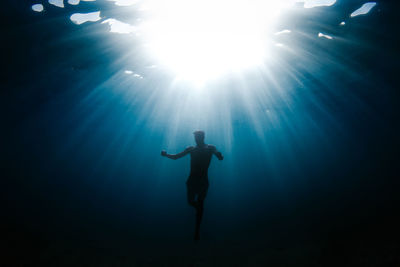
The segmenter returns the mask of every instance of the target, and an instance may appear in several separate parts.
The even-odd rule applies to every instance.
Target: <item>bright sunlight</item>
[[[163,65],[174,71],[178,78],[199,83],[218,77],[225,73],[239,71],[261,65],[268,56],[269,37],[279,12],[291,1],[239,0],[222,0],[218,1],[212,0],[173,0],[169,1],[157,0],[146,2],[142,9],[150,16],[143,22],[142,26],[150,53]]]

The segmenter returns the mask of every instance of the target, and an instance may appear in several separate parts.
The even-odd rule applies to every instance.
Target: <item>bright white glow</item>
[[[108,19],[104,21],[103,20],[102,24],[106,23],[110,25],[110,32],[125,34],[131,33],[135,31],[135,27],[126,23],[124,23],[115,19]]]
[[[269,37],[272,33],[272,27],[281,10],[294,1],[237,0],[222,0],[218,1],[210,0],[197,1],[193,0],[150,0],[140,8],[150,14],[150,20],[144,21],[141,27],[151,52],[158,60],[176,73],[179,78],[200,82],[213,78],[230,71],[235,71],[256,66],[262,64],[268,55]]]
[[[64,5],[63,0],[48,0],[49,4],[62,8],[64,8]]]
[[[275,33],[275,35],[279,35],[289,33],[292,31],[286,29]]]
[[[370,12],[370,11],[376,4],[376,2],[369,2],[364,4],[360,7],[360,8],[354,11],[350,16],[353,17],[366,14]]]
[[[340,24],[340,26],[344,26],[346,24],[343,20]]]
[[[32,10],[36,12],[41,12],[45,9],[44,8],[42,4],[36,4],[32,5]]]
[[[319,32],[318,37],[323,38],[329,39],[332,40],[333,38],[334,37],[321,33],[320,34]]]
[[[336,0],[304,0],[302,1],[297,1],[300,2],[304,2],[304,7],[307,8],[312,8],[322,6],[330,6],[336,3]]]
[[[131,75],[136,78],[143,79],[143,76],[137,73],[132,72],[134,71],[129,70],[125,70],[124,73],[128,75]]]
[[[134,71],[129,70],[125,70],[124,73],[130,75],[131,75],[136,78],[141,79],[143,79],[143,76],[137,73],[132,72]]]
[[[80,0],[68,0],[68,4],[73,5],[78,5],[80,2]]]
[[[98,12],[82,13],[76,13],[72,14],[70,18],[73,23],[78,24],[78,25],[89,21],[93,22],[97,21],[101,19],[100,15],[100,11],[96,11]]]
[[[110,1],[115,2],[115,5],[120,6],[130,6],[135,4],[140,0],[107,0]]]

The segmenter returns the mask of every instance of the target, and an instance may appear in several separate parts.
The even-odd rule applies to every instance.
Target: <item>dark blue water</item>
[[[3,14],[5,31],[2,46],[3,61],[1,104],[2,131],[1,156],[4,237],[14,263],[59,266],[65,265],[188,266],[264,266],[268,264],[297,266],[378,265],[394,266],[399,263],[397,219],[399,126],[397,74],[398,51],[396,5],[381,1],[368,15],[348,19],[349,14],[362,5],[364,1],[339,1],[333,6],[291,10],[279,30],[290,28],[292,34],[281,41],[298,52],[274,50],[279,59],[268,63],[266,68],[233,73],[212,81],[199,90],[189,82],[175,83],[172,72],[147,67],[152,63],[128,36],[108,33],[106,25],[98,23],[75,25],[68,20],[71,13],[101,10],[108,18],[128,19],[131,14],[106,2],[83,2],[77,6],[67,5],[62,9],[44,3],[46,13],[35,13],[30,8],[34,1],[18,2],[9,1]],[[194,144],[192,132],[198,129],[206,131],[206,142],[215,145],[225,158],[220,162],[214,156],[209,171],[210,186],[205,204],[200,243],[192,243],[196,211],[187,204],[185,183],[190,170],[190,157],[173,161],[159,156],[162,149],[175,154]],[[132,69],[144,78],[128,75],[123,71]],[[317,37],[319,32],[334,36],[333,40]],[[346,28],[337,26],[346,19]]]

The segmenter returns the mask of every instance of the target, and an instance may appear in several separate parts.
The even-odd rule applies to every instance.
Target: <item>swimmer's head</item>
[[[199,130],[194,132],[193,132],[196,144],[199,145],[205,144],[204,143],[205,134],[204,131]]]

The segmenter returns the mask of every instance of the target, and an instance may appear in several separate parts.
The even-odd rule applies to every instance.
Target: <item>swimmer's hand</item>
[[[161,156],[167,157],[168,158],[174,160],[178,159],[190,153],[190,149],[189,148],[177,154],[169,154],[164,150],[161,151]]]

